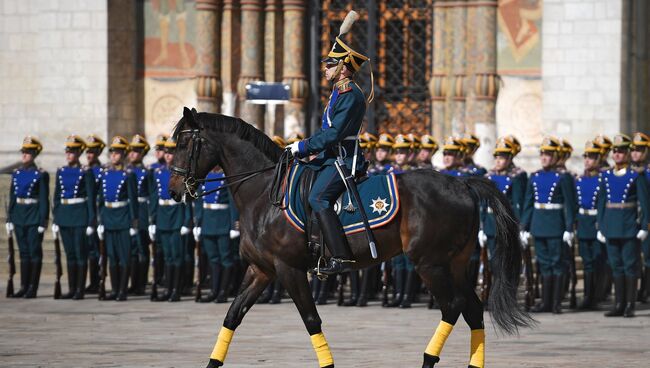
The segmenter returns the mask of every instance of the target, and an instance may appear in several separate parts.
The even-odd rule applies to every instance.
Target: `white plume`
[[[347,33],[351,28],[351,27],[355,21],[359,19],[359,14],[356,12],[352,10],[346,16],[340,28],[339,36],[340,36]]]

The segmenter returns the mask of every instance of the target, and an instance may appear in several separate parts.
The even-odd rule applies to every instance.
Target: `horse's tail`
[[[468,186],[478,193],[479,197],[489,205],[494,215],[496,226],[496,249],[493,258],[493,268],[494,282],[488,300],[489,309],[498,328],[508,334],[518,333],[518,327],[531,327],[535,324],[535,320],[517,304],[517,293],[522,265],[522,252],[518,232],[519,228],[508,200],[495,186],[492,182],[484,178],[470,177],[465,180]]]

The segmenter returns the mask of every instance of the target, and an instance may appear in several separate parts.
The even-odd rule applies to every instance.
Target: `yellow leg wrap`
[[[312,344],[317,356],[319,363],[319,367],[326,367],[334,364],[332,355],[330,349],[323,333],[322,332],[310,336]]]
[[[474,367],[483,368],[485,359],[484,355],[485,351],[485,336],[484,329],[477,329],[471,331],[471,340],[470,361],[470,365]]]
[[[219,333],[217,341],[211,354],[209,358],[217,360],[223,363],[226,357],[230,343],[231,343],[234,332],[234,330],[231,330],[225,327],[222,327]]]
[[[444,345],[454,326],[446,322],[441,321],[438,326],[432,338],[426,348],[425,353],[434,356],[439,357],[442,349]]]

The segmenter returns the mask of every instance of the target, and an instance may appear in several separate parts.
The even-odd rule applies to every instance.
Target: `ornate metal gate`
[[[323,0],[321,4],[321,54],[325,55],[329,50],[343,20],[348,11],[354,9],[360,14],[360,18],[354,26],[352,34],[346,36],[346,40],[354,48],[370,57],[375,75],[375,101],[369,106],[367,130],[372,132],[413,133],[423,134],[431,131],[431,105],[428,88],[431,71],[433,47],[432,0]],[[356,79],[367,95],[370,87],[369,68],[364,66]],[[322,103],[325,103],[330,87],[327,81],[322,81],[321,88]]]

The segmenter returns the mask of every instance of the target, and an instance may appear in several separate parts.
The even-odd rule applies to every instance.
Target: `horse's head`
[[[171,167],[172,174],[170,178],[169,185],[170,196],[176,201],[180,201],[186,193],[193,197],[198,186],[197,179],[203,179],[214,165],[211,156],[208,152],[209,148],[203,135],[202,127],[199,121],[199,115],[194,107],[190,110],[184,106],[183,116],[176,125],[173,134],[170,138],[176,142],[176,147]]]

